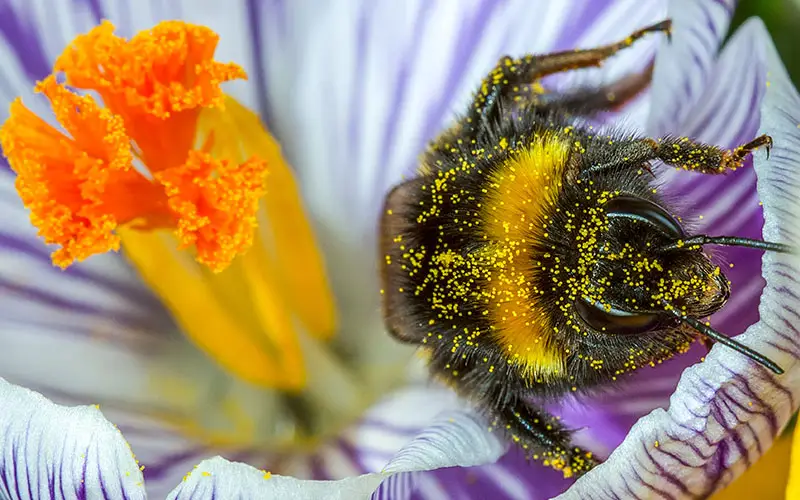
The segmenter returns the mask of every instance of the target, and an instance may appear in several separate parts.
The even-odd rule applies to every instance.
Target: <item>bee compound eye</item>
[[[654,329],[662,323],[662,316],[657,313],[624,311],[613,307],[607,307],[599,302],[586,300],[577,300],[575,304],[576,311],[580,317],[587,325],[595,330],[611,334],[626,335],[643,333]]]
[[[631,220],[635,220],[647,224],[663,233],[666,236],[672,239],[679,239],[686,236],[685,232],[679,222],[662,207],[652,201],[634,196],[623,196],[614,197],[604,205],[606,216],[611,219],[616,218],[625,218]]]

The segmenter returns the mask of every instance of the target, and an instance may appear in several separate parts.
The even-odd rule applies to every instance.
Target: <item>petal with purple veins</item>
[[[486,430],[487,424],[469,413],[453,412],[440,415],[436,422],[403,447],[382,471],[335,481],[301,480],[286,476],[273,475],[245,464],[229,462],[219,457],[201,462],[169,496],[169,500],[185,500],[207,498],[212,495],[223,498],[243,497],[247,498],[354,499],[370,498],[382,482],[393,477],[374,498],[405,498],[410,492],[402,489],[413,487],[415,481],[405,476],[410,473],[447,467],[465,467],[494,462],[505,452],[507,446]]]
[[[678,132],[675,127],[685,123],[695,111],[695,106],[703,104],[703,94],[708,91],[710,82],[713,78],[717,49],[726,35],[737,0],[674,0],[669,2],[667,16],[673,21],[673,34],[672,41],[661,48],[658,61],[654,69],[653,86],[653,94],[659,97],[655,101],[657,108],[651,115],[648,125],[648,132],[655,135]]]
[[[364,214],[375,213],[385,189],[415,169],[417,156],[427,144],[462,108],[484,74],[505,54],[545,53],[564,47],[590,47],[622,39],[635,30],[664,17],[666,2],[592,2],[591,9],[584,0],[557,3],[522,1],[497,2],[481,0],[455,4],[422,2],[306,2],[255,2],[251,18],[263,20],[254,30],[255,44],[261,47],[264,67],[263,89],[265,114],[291,163],[296,167],[313,212],[325,221],[361,222],[350,230],[357,236],[372,231],[373,221]],[[635,47],[608,61],[609,68],[621,73],[643,55]],[[640,43],[652,49],[658,36]],[[587,16],[575,15],[588,9]],[[309,135],[310,130],[323,132]]]
[[[346,429],[332,441],[321,446],[310,460],[303,457],[287,464],[281,472],[300,477],[308,476],[317,479],[330,479],[381,471],[389,461],[421,431],[433,422],[439,414],[464,408],[464,404],[450,389],[428,384],[407,386],[387,396],[365,412],[358,421]]]
[[[763,258],[763,272],[766,282],[759,309],[761,319],[737,339],[775,360],[786,372],[778,377],[758,364],[721,346],[715,346],[704,362],[685,371],[667,410],[656,410],[638,422],[623,443],[605,463],[578,480],[562,499],[616,496],[646,496],[657,493],[674,498],[706,496],[731,482],[768,449],[797,408],[800,395],[800,332],[796,327],[800,305],[800,284],[796,277],[800,271],[800,260],[796,255],[768,254]],[[775,143],[770,160],[759,154],[754,161],[765,217],[764,238],[800,246],[800,229],[798,225],[800,182],[797,155],[800,150],[800,97],[792,84],[760,20],[752,20],[742,27],[755,35],[766,56],[766,90],[761,107],[760,133],[771,134]]]
[[[0,451],[0,498],[47,498],[60,499],[115,498],[146,499],[143,477],[130,448],[118,430],[104,418],[96,407],[66,407],[55,405],[38,394],[0,379]]]

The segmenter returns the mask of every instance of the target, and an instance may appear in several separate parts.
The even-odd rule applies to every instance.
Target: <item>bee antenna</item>
[[[781,253],[795,253],[796,249],[786,244],[770,242],[761,240],[738,237],[726,236],[713,237],[705,235],[696,235],[685,239],[676,240],[660,249],[661,252],[668,252],[676,250],[702,246],[708,244],[712,245],[733,246],[745,247]]]
[[[746,346],[726,336],[694,318],[688,317],[675,307],[668,302],[663,301],[663,305],[667,306],[667,311],[671,313],[682,322],[688,325],[702,335],[742,354],[765,367],[778,375],[784,374],[784,370],[774,362],[765,356]]]

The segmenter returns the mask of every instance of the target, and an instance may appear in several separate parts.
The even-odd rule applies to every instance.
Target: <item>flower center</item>
[[[62,130],[56,129],[16,100],[6,123],[0,128],[0,143],[12,169],[17,173],[16,187],[43,241],[58,246],[51,258],[61,269],[101,252],[122,249],[171,312],[188,338],[230,373],[257,386],[297,392],[307,384],[299,337],[301,333],[319,341],[329,338],[335,329],[335,310],[320,255],[291,172],[281,157],[276,141],[265,131],[257,116],[220,91],[220,83],[247,77],[241,67],[212,60],[219,37],[208,28],[167,21],[128,40],[115,36],[108,21],[75,39],[56,61],[53,73],[35,87],[48,98]],[[88,92],[79,95],[65,85]]]

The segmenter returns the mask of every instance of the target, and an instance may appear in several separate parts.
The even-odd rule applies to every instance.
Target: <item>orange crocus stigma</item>
[[[213,134],[198,148],[197,121],[202,108],[222,107],[226,97],[219,86],[224,82],[247,77],[241,66],[213,61],[218,35],[208,28],[170,20],[127,40],[113,35],[114,26],[107,21],[75,39],[56,61],[53,73],[36,86],[36,91],[46,96],[63,131],[53,127],[25,107],[19,98],[11,105],[10,116],[0,130],[0,143],[12,169],[17,173],[16,187],[45,243],[59,245],[52,257],[54,264],[63,268],[97,253],[120,249],[115,229],[122,224],[139,230],[172,229],[183,247],[195,247],[197,261],[219,272],[252,244],[259,199],[263,196],[267,164],[256,156],[238,165],[210,156]],[[92,96],[73,93],[65,85],[96,92],[102,99],[104,108]],[[133,167],[138,160],[148,172]]]

